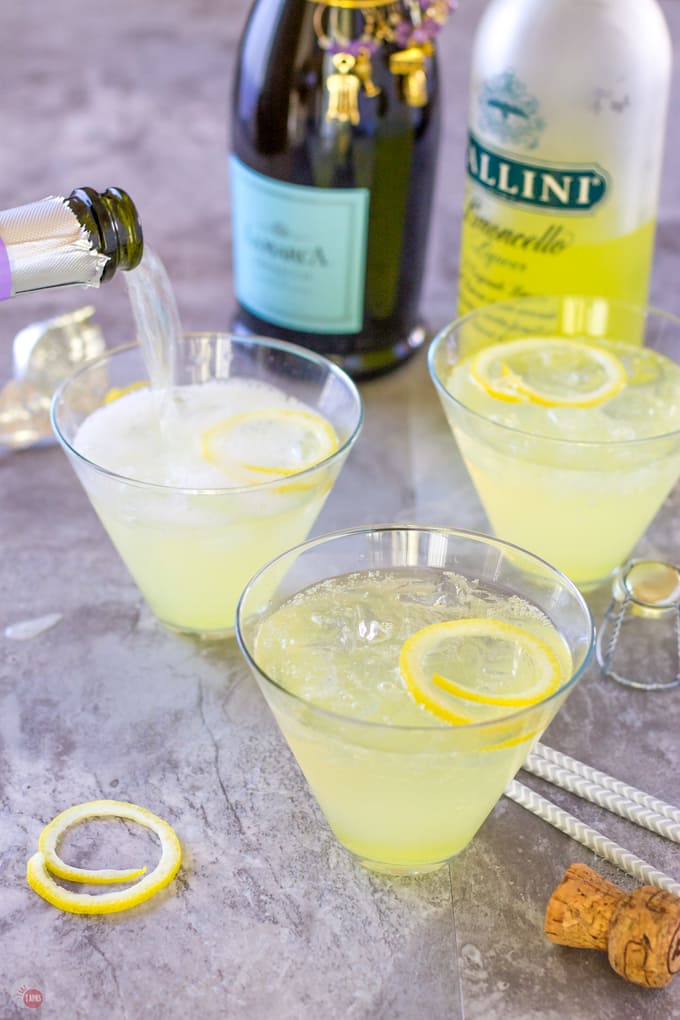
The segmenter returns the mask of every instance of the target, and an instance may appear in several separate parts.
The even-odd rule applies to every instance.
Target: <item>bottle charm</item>
[[[382,92],[372,79],[371,61],[381,49],[386,49],[389,71],[401,79],[402,99],[408,106],[422,108],[428,104],[427,64],[434,55],[434,40],[456,4],[447,0],[411,0],[406,4],[377,3],[364,10],[352,3],[346,4],[351,14],[360,13],[363,20],[359,34],[353,38],[347,31],[348,21],[342,21],[340,16],[349,12],[345,8],[341,13],[332,5],[318,4],[314,14],[314,30],[320,47],[331,55],[333,70],[326,78],[325,87],[329,97],[325,120],[330,122],[358,124],[360,120],[359,95],[362,88],[366,97],[374,98]]]
[[[325,117],[326,121],[331,122],[358,124],[360,119],[358,104],[358,94],[361,84],[359,77],[352,72],[356,63],[356,58],[348,53],[337,53],[331,58],[335,71],[326,78],[326,87],[329,94],[328,108]]]
[[[372,80],[372,75],[371,60],[369,51],[365,49],[361,49],[357,55],[354,70],[361,82],[364,92],[368,98],[373,98],[380,94],[381,90]]]
[[[427,57],[432,56],[433,48],[431,43],[426,43],[395,52],[390,57],[389,66],[392,73],[402,77],[404,101],[411,107],[422,107],[426,105],[428,100],[427,79],[425,68]]]

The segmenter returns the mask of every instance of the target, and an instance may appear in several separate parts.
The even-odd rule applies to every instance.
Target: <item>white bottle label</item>
[[[598,138],[592,127],[597,114],[588,111],[589,130],[584,132],[577,150],[586,157],[571,162],[562,158],[550,159],[551,151],[546,141],[554,124],[543,113],[538,99],[510,69],[482,80],[473,112],[467,155],[467,183],[463,215],[458,306],[461,315],[480,305],[537,294],[602,294],[645,304],[654,233],[654,220],[640,221],[634,218],[633,229],[622,228],[620,176],[615,179],[598,161]]]

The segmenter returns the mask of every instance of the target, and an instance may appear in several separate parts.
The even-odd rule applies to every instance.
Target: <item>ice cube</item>
[[[51,319],[33,323],[21,330],[15,337],[13,343],[13,375],[16,380],[25,380],[50,398],[60,382],[71,375],[81,365],[104,352],[105,342],[99,326],[92,321],[95,309],[90,305]]]
[[[62,618],[62,614],[57,612],[46,614],[40,617],[19,621],[13,624],[9,625],[5,628],[5,637],[12,640],[28,640],[40,634],[56,625]]]
[[[13,379],[6,383],[0,392],[0,445],[12,449],[20,449],[41,441],[55,442],[49,419],[49,410],[52,396],[58,384],[73,374],[77,368],[105,351],[105,342],[99,327],[91,321],[95,310],[93,306],[84,306],[72,312],[47,320],[32,323],[18,333],[13,340]]]
[[[33,385],[25,381],[10,380],[0,391],[0,445],[14,449],[20,449],[46,438],[52,438],[52,432],[49,415],[50,399]]]

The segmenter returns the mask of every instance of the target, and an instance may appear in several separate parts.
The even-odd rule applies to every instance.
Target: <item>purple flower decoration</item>
[[[373,57],[380,47],[380,43],[373,39],[365,39],[359,38],[354,40],[350,40],[346,42],[335,40],[328,46],[328,52],[334,55],[340,53],[346,53],[357,58],[361,52],[365,52]]]
[[[422,28],[427,32],[430,39],[437,35],[444,26],[431,18],[426,18],[423,22]]]
[[[394,30],[394,40],[398,47],[403,48],[408,46],[411,38],[412,30],[412,25],[410,21],[403,20],[398,23]]]
[[[406,3],[404,12],[396,24],[390,20],[388,24],[383,23],[383,29],[376,38],[367,33],[357,39],[345,40],[332,39],[324,46],[331,54],[346,53],[357,58],[363,53],[373,58],[385,41],[392,42],[398,49],[405,49],[412,46],[424,46],[431,42],[441,31],[448,15],[454,13],[458,6],[458,0],[415,0],[416,6]]]

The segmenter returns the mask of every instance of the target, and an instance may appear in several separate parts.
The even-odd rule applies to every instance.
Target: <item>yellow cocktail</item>
[[[148,389],[140,349],[123,348],[88,366],[59,390],[52,409],[55,429],[100,519],[154,613],[170,628],[216,636],[233,631],[236,603],[246,581],[259,566],[306,536],[318,514],[360,429],[361,399],[348,377],[321,357],[288,344],[209,333],[185,338],[176,358],[177,383],[168,394]]]
[[[461,453],[495,533],[546,558],[582,587],[593,586],[608,577],[627,557],[680,475],[680,335],[680,321],[670,316],[595,298],[537,298],[489,306],[460,319],[438,335],[430,350],[431,373]]]
[[[238,639],[283,733],[338,840],[369,868],[394,873],[415,873],[436,868],[466,847],[585,667],[591,651],[592,629],[589,612],[575,588],[557,571],[521,550],[473,533],[397,526],[325,536],[284,554],[257,575],[242,595],[237,621]],[[271,579],[284,578],[276,595],[271,597]]]

